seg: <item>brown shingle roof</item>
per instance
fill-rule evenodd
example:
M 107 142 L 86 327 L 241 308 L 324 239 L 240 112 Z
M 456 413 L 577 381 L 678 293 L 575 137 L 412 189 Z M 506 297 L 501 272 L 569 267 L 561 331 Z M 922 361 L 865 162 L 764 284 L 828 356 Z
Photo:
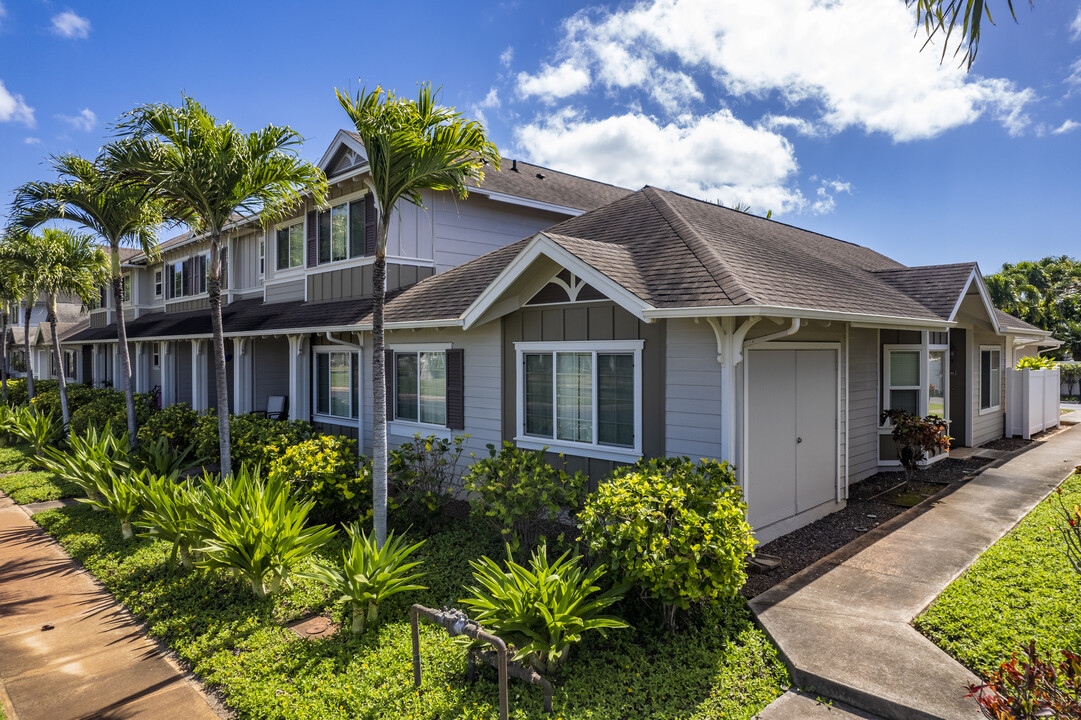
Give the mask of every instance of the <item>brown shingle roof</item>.
M 889 284 L 909 296 L 917 300 L 944 319 L 949 319 L 961 296 L 966 290 L 966 284 L 977 263 L 965 263 L 897 268 L 877 271 L 877 275 Z
M 996 308 L 995 313 L 1000 327 L 1004 329 L 1014 330 L 1031 333 L 1039 332 L 1041 333 L 1046 331 L 1023 320 L 1002 311 Z
M 565 173 L 518 160 L 502 158 L 499 171 L 491 166 L 484 167 L 484 179 L 479 187 L 481 192 L 485 191 L 496 192 L 541 202 L 588 211 L 595 209 L 630 194 L 631 190 Z

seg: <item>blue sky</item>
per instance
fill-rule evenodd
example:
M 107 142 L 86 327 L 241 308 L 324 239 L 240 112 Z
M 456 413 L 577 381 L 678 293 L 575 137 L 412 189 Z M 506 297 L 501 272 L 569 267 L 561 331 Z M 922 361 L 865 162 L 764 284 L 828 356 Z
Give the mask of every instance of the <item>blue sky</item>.
M 978 59 L 970 73 L 937 59 L 940 47 L 920 51 L 911 16 L 901 0 L 770 0 L 659 0 L 591 5 L 556 1 L 499 3 L 221 2 L 174 3 L 0 0 L 0 213 L 19 183 L 51 177 L 46 158 L 55 153 L 96 154 L 117 115 L 142 102 L 176 102 L 184 91 L 244 129 L 287 123 L 307 138 L 302 155 L 316 161 L 345 119 L 332 91 L 379 83 L 410 95 L 422 79 L 443 86 L 442 101 L 484 121 L 503 154 L 635 188 L 647 183 L 730 204 L 741 202 L 786 222 L 867 245 L 910 265 L 977 260 L 986 274 L 1004 263 L 1056 254 L 1081 254 L 1076 217 L 1081 189 L 1081 7 L 1078 2 L 1017 2 L 1019 24 L 1011 22 L 1002 1 L 992 3 L 998 25 L 985 27 Z

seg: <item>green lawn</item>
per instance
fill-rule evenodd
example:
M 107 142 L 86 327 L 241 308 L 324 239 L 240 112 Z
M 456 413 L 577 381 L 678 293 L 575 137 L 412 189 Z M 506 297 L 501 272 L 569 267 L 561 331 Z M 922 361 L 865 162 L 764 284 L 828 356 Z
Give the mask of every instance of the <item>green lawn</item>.
M 915 622 L 916 627 L 956 659 L 984 677 L 1034 638 L 1040 651 L 1081 650 L 1081 577 L 1073 570 L 1060 550 L 1061 539 L 1048 533 L 1049 525 L 1058 524 L 1062 515 L 1053 497 L 1039 506 L 1010 533 L 985 552 L 974 565 L 949 586 Z M 1081 502 L 1081 476 L 1074 475 L 1063 484 L 1063 500 L 1070 506 Z
M 407 607 L 414 601 L 438 608 L 463 596 L 463 583 L 470 579 L 469 559 L 501 551 L 491 534 L 465 522 L 431 537 L 423 548 L 428 592 L 396 597 L 383 608 L 386 621 L 378 630 L 356 639 L 347 632 L 325 640 L 298 640 L 280 624 L 317 612 L 329 611 L 342 621 L 345 608 L 308 580 L 280 595 L 258 602 L 245 586 L 221 573 L 171 570 L 167 564 L 168 546 L 153 540 L 122 543 L 115 521 L 82 505 L 35 515 L 35 519 L 137 616 L 145 618 L 152 633 L 165 641 L 244 718 L 343 720 L 347 718 L 495 718 L 499 707 L 494 672 L 486 667 L 475 685 L 464 683 L 465 657 L 444 632 L 422 625 L 424 684 L 419 694 L 413 687 Z M 543 715 L 541 691 L 516 680 L 510 685 L 512 717 L 519 718 L 750 718 L 784 690 L 788 678 L 774 648 L 754 624 L 742 598 L 700 611 L 676 638 L 665 634 L 651 620 L 656 614 L 626 600 L 618 610 L 638 628 L 587 638 L 576 647 L 562 676 L 552 678 L 556 685 L 553 716 Z
M 81 488 L 46 471 L 32 471 L 0 476 L 0 490 L 18 504 L 24 504 L 77 496 L 82 495 Z
M 30 469 L 33 464 L 33 457 L 31 449 L 21 446 L 4 446 L 0 448 L 0 473 L 15 472 Z

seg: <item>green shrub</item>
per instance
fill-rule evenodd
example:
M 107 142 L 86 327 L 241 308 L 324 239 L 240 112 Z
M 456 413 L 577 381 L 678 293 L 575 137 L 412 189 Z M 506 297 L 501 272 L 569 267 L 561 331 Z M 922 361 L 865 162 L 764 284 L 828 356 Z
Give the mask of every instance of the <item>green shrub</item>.
M 402 537 L 397 537 L 391 532 L 382 548 L 378 547 L 374 535 L 370 537 L 361 530 L 359 522 L 345 526 L 351 543 L 342 553 L 343 569 L 317 563 L 312 570 L 303 574 L 322 583 L 350 604 L 352 609 L 352 633 L 363 633 L 367 625 L 375 624 L 379 618 L 379 606 L 387 598 L 405 592 L 427 590 L 425 586 L 414 584 L 425 574 L 410 572 L 420 565 L 420 561 L 408 562 L 409 556 L 424 544 L 424 540 L 408 546 Z
M 362 466 L 358 466 L 358 460 L 355 450 L 355 441 L 334 435 L 319 435 L 311 439 L 285 448 L 283 454 L 271 462 L 269 474 L 290 483 L 300 499 L 314 501 L 313 520 L 324 523 L 343 523 L 365 518 L 371 513 L 371 461 L 365 458 Z
M 897 449 L 898 458 L 905 473 L 906 481 L 911 480 L 914 474 L 918 471 L 920 462 L 937 451 L 949 451 L 951 439 L 948 435 L 949 426 L 947 421 L 936 415 L 929 415 L 923 418 L 900 409 L 889 409 L 881 411 L 880 422 L 884 424 L 889 422 L 892 428 L 891 434 Z
M 389 452 L 388 473 L 391 493 L 397 503 L 399 512 L 414 521 L 426 524 L 441 513 L 457 474 L 458 465 L 464 451 L 463 444 L 469 436 L 457 436 L 449 440 L 430 435 L 424 438 L 418 432 L 411 441 Z
M 311 439 L 315 434 L 312 424 L 302 421 L 273 420 L 256 414 L 230 415 L 231 458 L 234 472 L 244 465 L 251 467 L 258 465 L 266 468 L 289 447 Z M 196 454 L 211 464 L 220 464 L 220 458 L 217 417 L 213 410 L 200 415 L 193 433 Z
M 139 509 L 145 492 L 145 483 L 152 481 L 152 474 L 145 470 L 140 472 L 116 472 L 108 474 L 107 481 L 98 484 L 98 498 L 79 498 L 79 502 L 84 502 L 108 512 L 120 521 L 122 538 L 128 540 L 133 538 L 132 519 Z
M 544 451 L 521 450 L 510 442 L 505 442 L 497 454 L 494 445 L 488 444 L 489 457 L 474 463 L 464 478 L 464 489 L 474 494 L 471 504 L 474 514 L 502 533 L 505 540 L 516 539 L 528 546 L 535 545 L 544 528 L 559 521 L 562 510 L 568 511 L 573 516 L 581 504 L 587 479 L 581 471 L 571 475 L 546 463 Z
M 34 456 L 41 458 L 45 449 L 58 443 L 64 437 L 64 428 L 59 416 L 55 416 L 50 413 L 36 412 L 28 407 L 23 407 L 9 415 L 7 421 L 10 432 L 21 438 L 33 448 Z
M 141 442 L 135 451 L 134 464 L 149 470 L 157 475 L 165 475 L 178 474 L 198 464 L 199 460 L 193 458 L 191 445 L 178 449 L 174 449 L 170 438 L 163 436 L 159 436 L 154 439 Z
M 1019 358 L 1014 368 L 1018 370 L 1029 369 L 1035 370 L 1052 369 L 1059 365 L 1052 359 L 1045 356 L 1038 355 Z
M 595 630 L 605 634 L 605 629 L 629 627 L 620 619 L 602 614 L 609 606 L 622 598 L 625 587 L 617 587 L 602 593 L 599 583 L 604 574 L 603 566 L 597 565 L 587 570 L 581 567 L 579 556 L 569 557 L 569 550 L 553 562 L 548 561 L 546 546 L 542 545 L 533 552 L 529 568 L 515 563 L 509 553 L 505 571 L 487 556 L 472 562 L 475 585 L 466 590 L 473 595 L 460 601 L 470 609 L 472 618 L 515 649 L 514 659 L 521 660 L 542 672 L 553 670 L 565 662 L 572 645 L 581 640 L 583 633 Z
M 38 381 L 35 381 L 35 396 L 32 404 L 35 409 L 42 412 L 50 412 L 57 417 L 62 417 L 62 409 L 58 381 L 49 381 L 45 387 L 41 387 Z M 114 391 L 106 389 L 96 389 L 84 384 L 74 383 L 67 383 L 68 408 L 70 413 L 92 402 L 101 396 L 114 394 Z
M 641 588 L 644 593 L 661 601 L 666 607 L 664 622 L 672 628 L 676 609 L 686 609 L 694 602 L 734 596 L 746 581 L 744 561 L 756 545 L 745 517 L 746 507 L 730 465 L 713 461 L 692 462 L 689 458 L 650 459 L 616 471 L 587 500 L 578 520 L 582 538 L 593 556 L 607 564 L 614 575 Z
M 28 393 L 27 384 L 25 378 L 18 379 L 9 379 L 7 384 L 8 390 L 8 404 L 12 406 L 28 405 Z M 35 381 L 35 390 L 37 390 L 40 381 Z
M 111 431 L 111 425 L 107 423 L 100 432 L 95 428 L 90 428 L 84 434 L 70 436 L 66 450 L 49 447 L 44 450 L 41 461 L 44 466 L 60 477 L 79 486 L 90 500 L 98 500 L 101 496 L 101 488 L 111 486 L 114 477 L 130 471 L 129 450 L 126 433 L 117 438 Z
M 104 389 L 94 391 L 95 395 L 89 402 L 70 413 L 70 434 L 83 434 L 90 428 L 103 428 L 107 423 L 116 428 L 127 428 L 127 419 L 125 397 L 123 393 Z M 142 426 L 150 415 L 148 394 L 136 394 L 135 401 L 137 426 Z
M 233 571 L 249 583 L 255 596 L 261 598 L 289 583 L 289 573 L 333 537 L 336 531 L 325 526 L 305 527 L 307 519 L 314 503 L 296 500 L 288 483 L 277 478 L 260 479 L 258 468 L 250 470 L 244 465 L 238 471 L 218 482 L 204 482 L 201 501 L 203 541 L 196 550 L 202 554 L 199 566 Z
M 184 567 L 192 567 L 190 548 L 201 540 L 199 504 L 202 496 L 191 480 L 180 482 L 176 473 L 168 474 L 152 474 L 142 486 L 142 519 L 135 522 L 136 526 L 147 531 L 140 536 L 160 539 L 171 545 L 170 562 L 175 563 L 178 555 Z
M 151 412 L 138 429 L 138 438 L 140 445 L 152 442 L 159 438 L 166 438 L 175 453 L 195 445 L 195 429 L 200 416 L 185 403 L 179 403 Z M 215 458 L 218 453 L 215 447 Z

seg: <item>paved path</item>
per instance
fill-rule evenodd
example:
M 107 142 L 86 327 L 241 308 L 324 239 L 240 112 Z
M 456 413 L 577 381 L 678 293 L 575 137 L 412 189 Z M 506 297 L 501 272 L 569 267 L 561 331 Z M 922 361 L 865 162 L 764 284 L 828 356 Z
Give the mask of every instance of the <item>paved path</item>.
M 902 720 L 933 718 L 975 720 L 982 717 L 972 699 L 964 699 L 967 684 L 977 682 L 977 678 L 915 630 L 910 623 L 945 587 L 1051 492 L 1081 461 L 1081 427 L 1074 427 L 964 484 L 887 523 L 750 601 L 760 623 L 778 646 L 791 671 L 794 685 L 886 718 Z
M 142 627 L 53 542 L 23 511 L 0 492 L 0 702 L 13 720 L 220 720 L 206 698 L 146 636 Z

